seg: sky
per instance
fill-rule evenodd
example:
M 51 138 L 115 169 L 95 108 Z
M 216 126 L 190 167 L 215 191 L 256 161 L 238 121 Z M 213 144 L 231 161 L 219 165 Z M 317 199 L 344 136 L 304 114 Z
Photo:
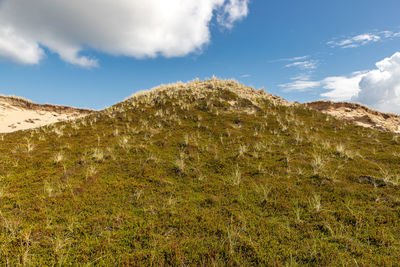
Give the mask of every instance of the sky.
M 190 81 L 196 78 L 205 79 L 214 76 L 225 79 L 233 79 L 257 89 L 263 88 L 267 91 L 291 101 L 306 102 L 322 99 L 326 100 L 358 102 L 377 110 L 400 114 L 400 2 L 396 0 L 338 0 L 332 1 L 310 0 L 145 0 L 0 0 L 0 94 L 21 96 L 36 102 L 101 109 L 121 101 L 135 92 L 151 88 L 161 84 Z

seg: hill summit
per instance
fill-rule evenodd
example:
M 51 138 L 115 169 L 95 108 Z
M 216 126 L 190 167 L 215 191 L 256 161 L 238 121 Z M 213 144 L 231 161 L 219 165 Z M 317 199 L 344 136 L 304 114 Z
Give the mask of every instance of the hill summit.
M 109 108 L 72 121 L 65 121 L 30 130 L 0 135 L 0 265 L 69 265 L 92 264 L 104 266 L 123 265 L 192 265 L 208 266 L 277 265 L 393 265 L 400 257 L 400 231 L 399 227 L 400 201 L 400 142 L 397 134 L 353 125 L 322 113 L 231 81 L 211 80 L 167 85 L 134 95 L 128 99 Z

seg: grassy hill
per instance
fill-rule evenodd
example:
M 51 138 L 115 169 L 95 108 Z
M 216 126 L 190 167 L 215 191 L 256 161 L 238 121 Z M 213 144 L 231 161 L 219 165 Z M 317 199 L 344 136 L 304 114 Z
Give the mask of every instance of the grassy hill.
M 135 96 L 106 110 L 95 113 L 73 122 L 63 122 L 32 130 L 0 135 L 0 265 L 201 265 L 270 265 L 274 266 L 319 265 L 396 265 L 400 257 L 400 141 L 397 135 L 351 125 L 300 105 L 292 105 L 278 98 L 233 82 L 214 80 L 164 86 Z

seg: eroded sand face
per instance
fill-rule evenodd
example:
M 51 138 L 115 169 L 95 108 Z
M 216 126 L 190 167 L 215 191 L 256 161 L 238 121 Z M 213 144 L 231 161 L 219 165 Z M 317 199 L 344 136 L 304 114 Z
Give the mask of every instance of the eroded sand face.
M 368 128 L 371 128 L 379 130 L 388 131 L 395 133 L 400 133 L 400 117 L 399 115 L 384 113 L 378 111 L 372 110 L 366 107 L 359 104 L 353 103 L 340 102 L 322 101 L 315 101 L 317 102 L 305 103 L 306 106 L 316 110 L 330 115 L 335 117 L 340 120 L 346 121 L 354 124 Z
M 34 128 L 66 120 L 72 120 L 83 117 L 91 113 L 91 110 L 81 109 L 77 109 L 69 107 L 50 105 L 40 105 L 21 98 L 0 96 L 0 133 L 6 133 Z

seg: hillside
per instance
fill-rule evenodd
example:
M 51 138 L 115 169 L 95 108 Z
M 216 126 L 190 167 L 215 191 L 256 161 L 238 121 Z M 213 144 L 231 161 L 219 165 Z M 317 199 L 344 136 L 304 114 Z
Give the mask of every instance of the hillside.
M 67 120 L 71 120 L 85 116 L 91 113 L 93 111 L 86 109 L 79 109 L 70 107 L 53 105 L 48 104 L 44 105 L 37 104 L 25 99 L 18 97 L 0 95 L 0 133 L 4 133 L 35 128 L 53 123 Z
M 301 105 L 291 104 L 279 98 L 234 82 L 213 79 L 205 82 L 197 81 L 163 86 L 138 94 L 110 108 L 73 121 L 66 121 L 30 130 L 0 135 L 0 265 L 92 265 L 111 266 L 118 265 L 263 266 L 329 265 L 392 266 L 400 259 L 400 140 L 396 134 L 352 125 Z

